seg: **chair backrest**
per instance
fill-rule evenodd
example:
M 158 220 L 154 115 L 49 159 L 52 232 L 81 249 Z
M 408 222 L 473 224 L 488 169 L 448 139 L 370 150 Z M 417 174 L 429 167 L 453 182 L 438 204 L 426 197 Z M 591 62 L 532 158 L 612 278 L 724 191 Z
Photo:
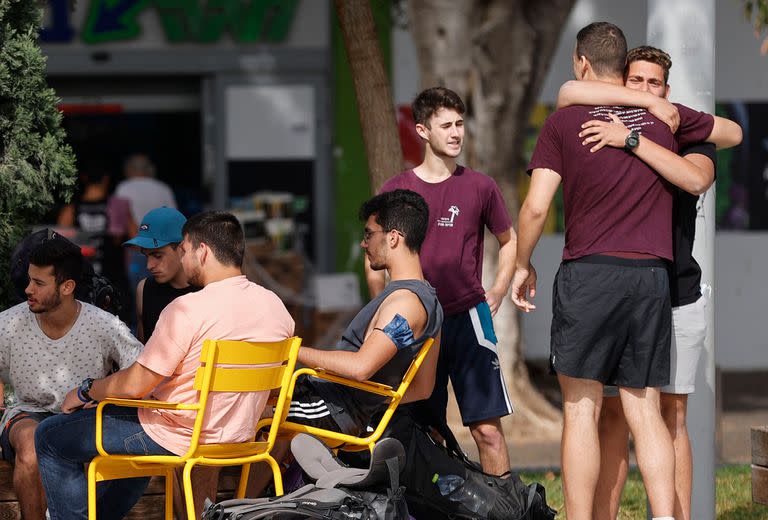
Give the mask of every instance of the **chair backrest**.
M 200 391 L 199 406 L 192 436 L 192 448 L 197 446 L 209 392 L 254 392 L 281 389 L 276 407 L 275 417 L 281 417 L 285 404 L 287 391 L 295 366 L 301 339 L 297 337 L 291 337 L 277 342 L 254 342 L 223 340 L 205 340 L 201 352 L 200 360 L 201 364 L 197 371 L 193 386 L 196 390 Z M 270 442 L 274 442 L 277 430 L 276 426 L 274 434 L 270 430 Z M 258 423 L 259 417 L 254 417 L 254 424 Z
M 416 375 L 434 342 L 434 338 L 428 338 L 424 343 L 404 375 L 401 383 L 396 391 L 402 397 L 410 384 Z
M 434 342 L 434 338 L 428 338 L 423 344 L 402 379 L 400 384 L 394 391 L 392 399 L 381 417 L 376 428 L 367 438 L 370 439 L 369 449 L 373 449 L 374 442 L 377 442 L 383 433 L 403 397 L 424 361 Z

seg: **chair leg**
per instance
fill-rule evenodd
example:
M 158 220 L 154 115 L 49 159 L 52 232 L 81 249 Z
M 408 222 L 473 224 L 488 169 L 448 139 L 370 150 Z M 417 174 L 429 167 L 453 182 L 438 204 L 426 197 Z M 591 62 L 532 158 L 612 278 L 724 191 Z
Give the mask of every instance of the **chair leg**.
M 165 477 L 165 520 L 174 520 L 173 511 L 174 485 L 174 476 L 175 472 L 173 467 L 166 472 Z
M 281 471 L 280 466 L 273 457 L 269 456 L 265 459 L 270 466 L 272 470 L 273 474 L 275 491 L 277 496 L 283 495 L 283 488 L 282 475 Z
M 235 498 L 241 499 L 245 497 L 249 476 L 251 464 L 245 464 L 242 466 L 240 479 L 236 493 Z
M 96 476 L 97 460 L 92 460 L 88 467 L 87 483 L 88 515 L 88 520 L 96 520 Z
M 188 460 L 184 466 L 183 477 L 183 485 L 184 495 L 187 511 L 188 520 L 196 520 L 192 485 L 191 480 L 191 473 L 196 461 L 194 460 Z

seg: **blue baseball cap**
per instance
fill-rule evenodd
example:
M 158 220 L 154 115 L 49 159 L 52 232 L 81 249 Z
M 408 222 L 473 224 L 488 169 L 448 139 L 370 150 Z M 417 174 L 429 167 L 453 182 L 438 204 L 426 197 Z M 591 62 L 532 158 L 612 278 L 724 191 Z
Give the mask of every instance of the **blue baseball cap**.
M 155 249 L 163 247 L 169 244 L 178 243 L 183 241 L 182 229 L 186 221 L 186 217 L 176 209 L 163 206 L 149 211 L 143 218 L 139 227 L 137 236 L 123 243 L 123 246 L 133 246 L 146 249 Z

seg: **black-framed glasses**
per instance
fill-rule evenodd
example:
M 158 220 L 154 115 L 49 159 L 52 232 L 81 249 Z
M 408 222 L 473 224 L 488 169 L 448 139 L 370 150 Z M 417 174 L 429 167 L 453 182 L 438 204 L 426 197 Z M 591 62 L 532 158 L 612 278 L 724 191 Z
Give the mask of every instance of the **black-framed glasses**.
M 370 239 L 374 234 L 379 233 L 387 233 L 391 231 L 394 231 L 398 234 L 403 237 L 406 235 L 398 230 L 364 230 L 363 237 L 363 242 L 368 243 Z

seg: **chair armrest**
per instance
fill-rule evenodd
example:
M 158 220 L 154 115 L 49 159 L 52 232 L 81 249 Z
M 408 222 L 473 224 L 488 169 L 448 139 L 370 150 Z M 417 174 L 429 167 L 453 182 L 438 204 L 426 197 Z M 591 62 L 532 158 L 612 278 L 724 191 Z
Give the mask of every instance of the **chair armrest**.
M 98 453 L 102 456 L 110 456 L 104 449 L 103 444 L 103 408 L 108 405 L 114 405 L 137 408 L 167 409 L 174 410 L 194 410 L 200 407 L 196 404 L 192 405 L 188 404 L 173 403 L 154 400 L 120 399 L 119 398 L 107 398 L 99 402 L 96 412 L 95 437 L 96 446 Z
M 369 380 L 361 382 L 352 380 L 321 368 L 309 369 L 311 368 L 303 368 L 294 373 L 294 379 L 301 375 L 308 375 L 339 384 L 387 397 L 395 397 L 396 393 L 391 386 L 386 385 Z
M 196 404 L 184 404 L 151 400 L 126 399 L 118 398 L 107 398 L 99 402 L 101 408 L 102 408 L 101 404 L 108 405 L 108 404 L 128 407 L 141 408 L 167 409 L 188 410 L 192 410 L 197 409 L 198 405 Z

